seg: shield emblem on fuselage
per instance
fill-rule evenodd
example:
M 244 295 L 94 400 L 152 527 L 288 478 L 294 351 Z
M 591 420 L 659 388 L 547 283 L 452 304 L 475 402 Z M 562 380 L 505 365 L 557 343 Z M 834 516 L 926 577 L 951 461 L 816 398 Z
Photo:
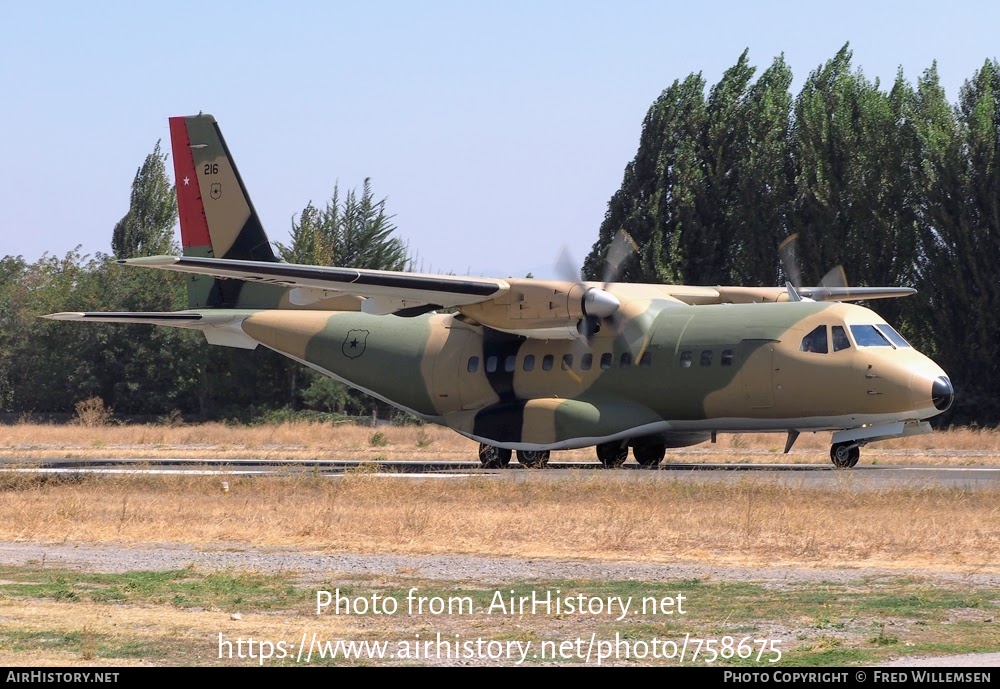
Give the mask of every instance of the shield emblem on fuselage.
M 366 341 L 369 331 L 365 330 L 350 330 L 348 333 L 342 346 L 342 351 L 345 356 L 351 359 L 359 358 L 364 352 L 366 345 Z

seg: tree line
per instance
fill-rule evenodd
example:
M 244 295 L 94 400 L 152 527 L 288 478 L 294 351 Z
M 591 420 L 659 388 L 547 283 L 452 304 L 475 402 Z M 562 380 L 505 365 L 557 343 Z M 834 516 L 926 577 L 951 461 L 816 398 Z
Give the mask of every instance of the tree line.
M 166 271 L 135 269 L 116 264 L 117 258 L 180 253 L 174 234 L 177 217 L 176 194 L 166 172 L 166 157 L 158 144 L 137 171 L 131 189 L 129 211 L 112 228 L 113 254 L 83 255 L 78 248 L 62 257 L 46 255 L 31 264 L 19 256 L 0 258 L 0 414 L 70 414 L 79 401 L 98 397 L 118 415 L 165 416 L 178 412 L 190 418 L 251 420 L 274 417 L 274 410 L 310 410 L 365 415 L 374 413 L 383 418 L 394 413 L 392 408 L 265 348 L 250 351 L 209 346 L 200 332 L 143 325 L 60 323 L 39 319 L 40 315 L 64 311 L 175 311 L 188 307 L 184 276 Z M 408 247 L 399 239 L 384 199 L 377 199 L 367 178 L 360 191 L 342 193 L 336 184 L 331 199 L 321 208 L 310 202 L 292 222 L 290 245 L 277 244 L 278 254 L 289 262 L 396 270 L 409 269 Z
M 792 72 L 780 55 L 756 79 L 746 51 L 710 90 L 699 73 L 669 85 L 650 107 L 643 122 L 637 154 L 626 167 L 621 187 L 611 198 L 597 240 L 583 267 L 586 279 L 599 279 L 612 237 L 624 228 L 640 249 L 622 268 L 620 280 L 695 284 L 782 285 L 796 269 L 782 265 L 778 247 L 789 235 L 798 234 L 796 252 L 803 285 L 816 285 L 830 268 L 842 264 L 851 285 L 912 286 L 919 294 L 903 299 L 874 302 L 871 306 L 949 373 L 957 387 L 957 404 L 944 421 L 994 423 L 1000 419 L 1000 274 L 1000 63 L 988 59 L 961 87 L 956 105 L 948 102 L 934 63 L 911 84 L 900 70 L 888 89 L 851 66 L 852 53 L 848 45 L 810 74 L 796 96 L 791 94 Z

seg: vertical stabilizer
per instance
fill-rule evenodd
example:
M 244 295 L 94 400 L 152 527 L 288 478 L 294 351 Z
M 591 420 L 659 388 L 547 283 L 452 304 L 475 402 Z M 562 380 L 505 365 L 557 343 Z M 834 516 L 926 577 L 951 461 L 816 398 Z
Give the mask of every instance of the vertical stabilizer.
M 183 251 L 185 256 L 210 257 L 235 260 L 278 261 L 265 233 L 216 121 L 211 115 L 200 114 L 195 116 L 175 117 L 169 119 Z M 206 276 L 192 276 L 188 284 L 189 308 L 213 307 L 230 308 L 260 306 L 274 304 L 282 290 L 272 286 L 246 283 L 238 280 L 219 280 Z

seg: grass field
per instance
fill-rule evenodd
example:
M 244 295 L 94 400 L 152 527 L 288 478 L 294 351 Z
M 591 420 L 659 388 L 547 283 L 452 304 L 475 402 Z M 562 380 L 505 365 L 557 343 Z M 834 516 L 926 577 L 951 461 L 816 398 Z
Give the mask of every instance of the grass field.
M 692 483 L 660 473 L 637 481 L 623 473 L 595 470 L 554 482 L 537 473 L 520 482 L 481 477 L 453 480 L 403 478 L 359 471 L 335 480 L 307 475 L 280 477 L 228 477 L 229 492 L 221 493 L 219 476 L 87 476 L 59 479 L 29 474 L 0 474 L 0 539 L 58 542 L 135 542 L 162 541 L 304 547 L 329 552 L 462 553 L 504 556 L 609 558 L 659 562 L 694 561 L 766 565 L 917 567 L 1000 571 L 1000 488 L 904 487 L 856 491 L 848 471 L 833 490 L 770 483 L 750 475 L 728 483 Z
M 335 424 L 293 422 L 263 426 L 240 426 L 215 423 L 184 425 L 105 425 L 95 426 L 22 423 L 0 426 L 0 458 L 73 458 L 158 457 L 290 459 L 430 459 L 477 462 L 477 444 L 444 427 L 426 425 L 365 427 L 350 423 Z M 862 463 L 952 465 L 999 464 L 1000 460 L 1000 432 L 996 429 L 955 429 L 946 431 L 869 444 L 862 451 Z M 716 442 L 668 451 L 666 461 L 732 462 L 743 463 L 828 463 L 830 433 L 803 433 L 790 454 L 783 455 L 784 434 L 721 434 Z M 594 448 L 554 452 L 551 461 L 595 461 Z
M 319 638 L 398 642 L 433 633 L 535 644 L 591 637 L 638 640 L 691 638 L 780 639 L 784 665 L 838 665 L 872 663 L 902 655 L 977 652 L 1000 647 L 997 591 L 933 579 L 936 573 L 1000 574 L 1000 488 L 914 487 L 858 490 L 849 470 L 829 489 L 766 482 L 750 475 L 719 483 L 686 482 L 663 472 L 627 476 L 636 472 L 581 471 L 559 482 L 531 472 L 518 481 L 486 476 L 456 479 L 400 478 L 373 468 L 351 472 L 335 480 L 303 473 L 274 477 L 230 477 L 224 494 L 219 476 L 44 476 L 0 471 L 0 541 L 114 545 L 124 549 L 167 543 L 235 550 L 258 547 L 328 553 L 471 554 L 486 556 L 651 563 L 695 563 L 717 567 L 847 568 L 859 572 L 854 584 L 788 581 L 780 586 L 704 579 L 661 582 L 552 580 L 524 582 L 429 581 L 409 572 L 317 582 L 289 573 L 181 570 L 104 574 L 55 569 L 38 562 L 0 568 L 0 665 L 253 664 L 247 659 L 218 657 L 218 636 L 293 641 L 316 633 Z M 126 456 L 475 459 L 475 444 L 439 427 L 365 427 L 297 424 L 247 428 L 222 425 L 81 427 L 21 424 L 0 427 L 0 454 L 10 457 Z M 494 589 L 582 591 L 590 595 L 669 596 L 684 591 L 693 603 L 689 618 L 643 615 L 622 619 L 564 616 L 317 616 L 312 608 L 317 588 L 338 588 L 357 595 L 403 596 L 409 588 L 473 598 L 480 611 Z M 957 430 L 866 447 L 862 462 L 925 464 L 995 464 L 1000 448 L 998 431 Z M 828 463 L 826 434 L 803 437 L 790 459 L 780 454 L 783 437 L 774 435 L 721 436 L 719 444 L 674 451 L 686 461 Z M 631 659 L 624 664 L 678 664 L 677 659 Z M 324 664 L 385 664 L 380 661 L 326 660 Z M 392 664 L 435 664 L 434 660 L 397 659 Z M 591 461 L 590 449 L 563 454 Z M 277 657 L 267 664 L 296 664 Z M 899 574 L 864 576 L 868 570 Z M 562 664 L 589 662 L 563 657 Z
M 792 584 L 780 590 L 759 584 L 692 579 L 659 582 L 562 580 L 477 583 L 420 579 L 413 577 L 356 577 L 350 581 L 303 582 L 293 576 L 242 572 L 201 572 L 191 569 L 103 574 L 87 574 L 37 565 L 0 568 L 0 663 L 7 665 L 423 665 L 604 664 L 616 665 L 837 666 L 875 663 L 902 656 L 993 651 L 1000 645 L 1000 625 L 991 624 L 1000 601 L 997 590 L 941 585 L 917 578 L 889 581 L 865 577 L 850 585 L 831 583 Z M 561 598 L 628 599 L 630 614 L 530 612 L 524 615 L 496 602 L 550 593 Z M 393 601 L 393 614 L 356 614 L 328 607 L 317 613 L 318 591 L 327 591 L 349 601 L 372 600 Z M 384 645 L 394 655 L 406 648 L 410 657 L 330 657 L 336 641 Z M 452 644 L 483 639 L 490 644 L 479 657 L 442 658 L 438 638 Z M 250 657 L 247 640 L 271 644 L 269 659 Z M 429 607 L 433 600 L 456 602 L 450 613 L 433 613 Z M 296 647 L 308 639 L 311 653 L 299 657 Z M 589 645 L 593 639 L 601 640 L 594 653 Z

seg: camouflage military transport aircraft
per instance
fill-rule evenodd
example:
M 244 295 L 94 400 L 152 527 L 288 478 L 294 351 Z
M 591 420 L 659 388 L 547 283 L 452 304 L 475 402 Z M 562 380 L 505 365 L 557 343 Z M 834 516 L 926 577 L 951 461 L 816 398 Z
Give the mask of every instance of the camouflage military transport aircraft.
M 955 392 L 943 369 L 913 348 L 876 313 L 845 301 L 906 295 L 914 290 L 898 288 L 711 287 L 463 277 L 288 264 L 276 258 L 213 116 L 201 115 L 169 119 L 184 256 L 156 256 L 120 261 L 130 266 L 188 273 L 189 309 L 171 313 L 59 313 L 50 319 L 151 324 L 202 330 L 209 344 L 252 349 L 261 344 L 430 422 L 447 426 L 480 443 L 479 458 L 486 467 L 506 466 L 514 450 L 521 465 L 544 467 L 552 450 L 593 446 L 605 467 L 621 466 L 631 448 L 639 465 L 655 467 L 667 449 L 713 440 L 718 432 L 787 432 L 786 453 L 802 431 L 833 431 L 831 457 L 837 468 L 853 467 L 867 442 L 930 431 L 926 420 L 951 407 Z M 455 313 L 434 313 L 449 306 Z

